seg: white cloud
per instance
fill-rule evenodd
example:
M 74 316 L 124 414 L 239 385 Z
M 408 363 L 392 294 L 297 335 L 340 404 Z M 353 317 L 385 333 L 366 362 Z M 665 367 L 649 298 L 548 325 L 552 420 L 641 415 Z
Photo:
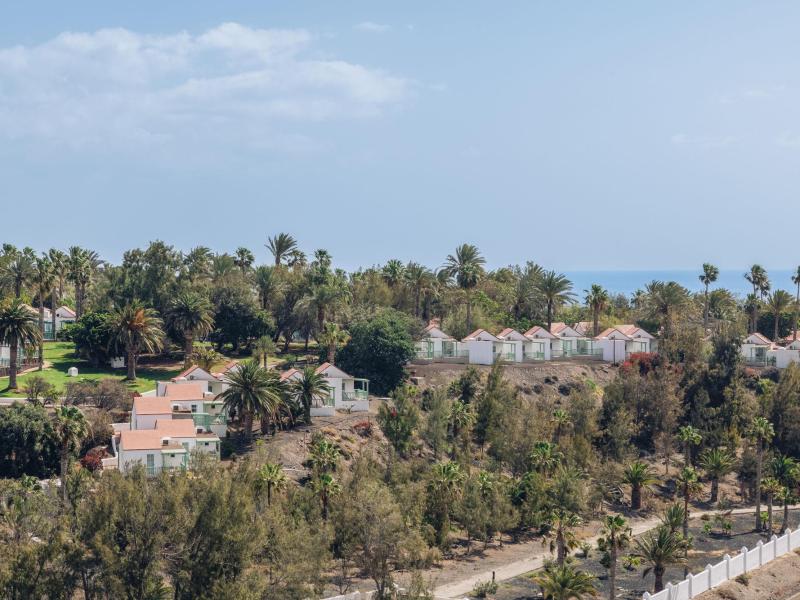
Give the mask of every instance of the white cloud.
M 276 139 L 306 140 L 304 132 L 291 131 L 305 123 L 376 116 L 403 103 L 410 95 L 412 84 L 407 79 L 352 62 L 318 58 L 314 36 L 306 30 L 253 29 L 236 23 L 225 23 L 198 35 L 180 32 L 169 35 L 145 35 L 122 29 L 105 29 L 90 33 L 63 33 L 39 45 L 0 48 L 0 138 L 66 143 L 72 146 L 127 144 L 163 144 L 171 140 L 212 138 L 217 135 L 233 141 L 251 138 L 262 147 L 270 146 L 261 137 L 275 133 Z
M 390 26 L 376 23 L 371 21 L 365 21 L 355 25 L 354 28 L 359 31 L 370 33 L 382 33 L 386 32 L 390 30 Z
M 691 135 L 684 133 L 678 133 L 671 136 L 670 140 L 672 144 L 680 146 L 694 146 L 708 148 L 718 148 L 731 146 L 737 142 L 736 138 L 732 136 L 703 136 Z
M 789 148 L 800 148 L 800 135 L 794 135 L 788 132 L 785 132 L 777 137 L 776 142 L 777 145 L 782 147 Z

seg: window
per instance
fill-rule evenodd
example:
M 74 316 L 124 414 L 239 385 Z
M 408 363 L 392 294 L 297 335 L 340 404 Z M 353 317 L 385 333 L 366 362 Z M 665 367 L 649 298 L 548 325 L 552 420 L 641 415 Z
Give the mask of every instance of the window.
M 197 406 L 196 404 L 192 404 L 191 407 L 191 411 L 192 413 L 196 413 L 197 411 Z

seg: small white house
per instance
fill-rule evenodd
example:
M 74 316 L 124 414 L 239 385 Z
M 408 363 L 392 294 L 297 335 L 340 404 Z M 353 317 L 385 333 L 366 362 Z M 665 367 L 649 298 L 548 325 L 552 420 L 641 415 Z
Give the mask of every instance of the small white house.
M 192 452 L 203 452 L 219 458 L 220 440 L 216 434 L 199 431 L 190 420 L 157 420 L 153 429 L 133 430 L 122 430 L 112 441 L 117 459 L 117 468 L 123 472 L 128 472 L 137 465 L 144 465 L 148 475 L 156 475 L 163 471 L 184 470 L 189 467 L 189 459 Z
M 483 329 L 478 329 L 462 340 L 466 346 L 468 351 L 470 364 L 476 364 L 491 365 L 498 359 L 502 360 L 513 361 L 515 357 L 513 349 L 513 344 L 505 341 Z
M 332 364 L 326 362 L 316 368 L 315 373 L 323 375 L 329 387 L 329 395 L 325 398 L 318 401 L 317 405 L 311 407 L 311 416 L 333 416 L 336 410 L 345 410 L 353 412 L 369 412 L 369 380 L 351 376 Z M 281 380 L 290 382 L 302 378 L 302 371 L 293 368 L 281 374 Z
M 523 358 L 525 362 L 531 362 L 543 360 L 547 361 L 551 359 L 551 345 L 557 338 L 543 327 L 535 326 L 524 333 L 524 335 L 528 341 L 525 345 Z
M 172 405 L 169 399 L 163 397 L 143 396 L 138 396 L 134 398 L 130 419 L 130 426 L 131 430 L 154 430 L 157 420 L 168 420 L 172 418 Z
M 648 353 L 654 350 L 653 345 L 654 337 L 646 331 L 641 328 L 631 324 L 626 324 L 608 328 L 599 334 L 595 339 L 595 345 L 601 349 L 603 360 L 614 363 L 622 362 L 635 353 Z
M 74 323 L 77 317 L 76 313 L 70 308 L 66 306 L 59 306 L 55 312 L 55 328 L 56 333 L 61 331 L 65 325 Z M 53 312 L 45 306 L 44 311 L 44 340 L 54 340 L 53 329 Z M 37 313 L 38 315 L 38 309 L 35 309 Z
M 157 397 L 166 398 L 170 403 L 174 419 L 191 418 L 197 427 L 202 427 L 204 431 L 211 431 L 223 438 L 227 433 L 227 413 L 222 400 L 218 399 L 216 394 L 207 389 L 212 382 L 201 379 L 193 380 L 179 378 L 171 382 L 157 382 Z
M 468 352 L 462 343 L 457 340 L 443 331 L 438 324 L 438 321 L 433 321 L 425 328 L 422 339 L 415 343 L 416 353 L 415 361 L 420 361 L 425 363 L 431 362 L 468 363 Z
M 228 387 L 225 383 L 223 374 L 211 374 L 197 365 L 193 365 L 175 377 L 170 381 L 179 383 L 185 381 L 192 382 L 205 382 L 207 391 L 217 395 L 221 393 Z
M 760 333 L 756 332 L 748 335 L 744 340 L 741 346 L 740 351 L 746 364 L 750 366 L 777 366 L 777 358 L 776 354 L 779 347 L 767 337 Z
M 556 339 L 551 342 L 551 358 L 567 358 L 577 356 L 593 356 L 595 353 L 591 339 L 565 323 L 561 322 L 556 322 L 551 325 L 550 332 Z
M 522 333 L 512 328 L 506 328 L 499 333 L 497 337 L 504 342 L 504 347 L 503 353 L 509 356 L 513 356 L 512 362 L 522 363 L 525 357 L 525 344 L 531 342 Z

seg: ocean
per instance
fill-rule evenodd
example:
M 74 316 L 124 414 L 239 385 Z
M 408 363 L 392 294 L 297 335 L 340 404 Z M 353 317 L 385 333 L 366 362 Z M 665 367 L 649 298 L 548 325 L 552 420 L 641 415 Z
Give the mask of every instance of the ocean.
M 629 296 L 637 289 L 644 289 L 647 284 L 653 280 L 668 281 L 675 281 L 693 292 L 703 291 L 703 286 L 699 279 L 701 270 L 633 270 L 627 271 L 619 270 L 617 271 L 569 271 L 564 273 L 572 282 L 575 293 L 582 299 L 585 290 L 594 283 L 598 283 L 612 293 L 621 293 Z M 739 270 L 721 270 L 717 280 L 709 289 L 726 288 L 738 296 L 743 298 L 753 290 L 743 275 L 749 268 L 743 268 Z M 785 289 L 794 295 L 797 286 L 791 280 L 794 271 L 785 269 L 781 270 L 767 270 L 773 289 Z

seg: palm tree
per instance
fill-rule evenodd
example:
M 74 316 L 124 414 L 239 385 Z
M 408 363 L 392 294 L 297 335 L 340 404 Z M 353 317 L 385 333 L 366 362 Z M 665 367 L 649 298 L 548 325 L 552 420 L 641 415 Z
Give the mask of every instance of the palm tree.
M 8 390 L 17 390 L 18 354 L 20 346 L 25 347 L 32 346 L 41 343 L 41 331 L 37 325 L 35 315 L 28 306 L 23 303 L 21 299 L 17 298 L 0 303 L 0 344 L 9 345 L 9 381 Z
M 168 309 L 167 318 L 172 327 L 184 337 L 184 368 L 191 366 L 194 340 L 198 337 L 204 337 L 213 330 L 214 319 L 212 307 L 208 299 L 198 293 L 191 291 L 180 292 L 172 301 Z
M 756 530 L 760 532 L 762 528 L 761 511 L 761 488 L 763 473 L 763 457 L 766 444 L 770 442 L 774 436 L 774 429 L 772 424 L 765 417 L 756 417 L 753 421 L 750 431 L 750 437 L 755 441 L 757 454 L 755 491 L 756 501 Z
M 480 253 L 477 247 L 471 244 L 462 244 L 456 248 L 455 254 L 449 255 L 441 272 L 448 278 L 455 278 L 457 286 L 464 292 L 466 300 L 466 327 L 468 331 L 472 331 L 471 296 L 472 292 L 484 275 L 485 258 Z
M 79 319 L 83 316 L 85 307 L 85 295 L 94 273 L 101 262 L 96 252 L 87 250 L 77 246 L 73 246 L 69 248 L 68 261 L 68 279 L 73 282 L 75 289 L 76 311 L 76 318 Z
M 775 477 L 768 477 L 763 480 L 762 487 L 762 492 L 766 495 L 767 501 L 768 513 L 767 530 L 770 535 L 773 533 L 773 506 L 775 498 L 781 496 L 785 488 Z
M 683 539 L 688 541 L 688 524 L 690 515 L 689 506 L 690 499 L 699 491 L 700 487 L 696 471 L 691 467 L 684 467 L 678 475 L 677 482 L 680 488 L 683 501 L 683 521 L 682 525 Z M 684 576 L 688 575 L 688 563 L 685 567 Z M 684 557 L 686 558 L 688 554 L 688 544 L 685 549 Z
M 59 449 L 60 459 L 60 473 L 62 497 L 66 502 L 67 496 L 66 478 L 69 464 L 69 457 L 80 448 L 83 441 L 89 434 L 89 426 L 82 412 L 75 406 L 62 406 L 56 407 L 52 425 L 53 437 Z
M 758 315 L 761 302 L 760 301 L 757 295 L 751 293 L 746 296 L 743 307 L 745 312 L 748 317 L 748 333 L 754 333 L 757 329 Z
M 137 300 L 112 313 L 110 323 L 112 338 L 110 343 L 125 350 L 127 361 L 127 380 L 136 381 L 136 369 L 138 358 L 142 352 L 154 353 L 159 351 L 163 346 L 164 333 L 162 321 L 154 310 L 141 305 Z
M 21 251 L 15 249 L 11 254 L 10 259 L 3 264 L 0 273 L 0 277 L 4 286 L 12 288 L 15 298 L 20 298 L 24 288 L 34 276 L 34 267 L 35 255 L 31 249 L 27 248 Z
M 312 487 L 314 491 L 319 497 L 321 502 L 323 519 L 327 521 L 330 498 L 338 493 L 342 489 L 330 473 L 324 473 L 312 480 Z
M 434 274 L 426 267 L 417 263 L 411 262 L 405 267 L 405 279 L 412 292 L 414 300 L 414 313 L 415 317 L 420 317 L 421 302 L 423 295 L 427 294 L 434 288 L 436 280 Z
M 274 258 L 276 267 L 281 266 L 282 262 L 290 256 L 297 248 L 297 242 L 292 236 L 287 233 L 280 233 L 273 237 L 269 237 L 266 245 L 267 249 L 271 252 Z
M 678 436 L 684 447 L 684 465 L 687 467 L 691 465 L 692 461 L 691 452 L 692 446 L 696 446 L 700 444 L 702 440 L 702 435 L 698 429 L 690 425 L 679 427 Z
M 452 432 L 452 436 L 455 441 L 461 438 L 466 455 L 469 456 L 471 430 L 476 421 L 476 415 L 472 406 L 459 399 L 455 399 L 451 405 L 450 410 L 449 420 Z
M 246 274 L 250 269 L 255 259 L 253 253 L 248 249 L 244 247 L 240 247 L 235 251 L 234 264 L 241 270 L 242 274 Z
M 771 465 L 771 470 L 773 475 L 788 492 L 783 499 L 783 517 L 781 533 L 784 533 L 788 526 L 789 516 L 789 502 L 793 495 L 792 491 L 796 489 L 800 478 L 800 466 L 796 460 L 786 455 L 778 454 L 773 459 Z
M 547 476 L 551 474 L 559 465 L 563 456 L 556 448 L 555 445 L 545 441 L 535 442 L 534 447 L 529 456 L 529 461 L 532 469 Z
M 784 290 L 776 290 L 769 295 L 766 304 L 769 313 L 774 316 L 773 340 L 777 340 L 779 336 L 779 331 L 780 317 L 793 305 L 794 300 L 789 293 Z
M 268 507 L 271 503 L 272 491 L 280 491 L 286 488 L 288 480 L 281 465 L 267 462 L 258 469 L 255 483 L 257 492 L 266 491 L 267 503 Z
M 744 275 L 745 279 L 753 285 L 753 294 L 759 296 L 763 299 L 771 286 L 766 270 L 761 266 L 755 263 L 750 269 L 750 271 Z
M 588 596 L 595 597 L 598 593 L 594 585 L 594 577 L 587 573 L 575 569 L 570 565 L 564 566 L 551 566 L 532 576 L 532 580 L 541 588 L 543 597 L 554 600 L 582 600 Z
M 536 282 L 536 291 L 540 294 L 546 305 L 546 310 L 548 330 L 549 332 L 552 328 L 553 319 L 558 309 L 565 304 L 573 302 L 575 295 L 572 291 L 572 282 L 563 275 L 551 270 L 543 272 Z
M 678 531 L 686 520 L 686 511 L 681 503 L 676 502 L 667 507 L 661 519 L 663 525 L 667 527 L 670 531 L 674 533 Z
M 559 444 L 563 435 L 572 425 L 572 420 L 569 412 L 563 409 L 557 409 L 553 411 L 552 417 L 552 421 L 554 425 L 553 440 L 556 446 Z
M 53 339 L 57 341 L 56 318 L 56 311 L 64 294 L 64 285 L 68 267 L 67 263 L 68 259 L 67 255 L 58 249 L 50 249 L 48 252 L 48 257 L 50 261 L 54 278 L 57 280 L 58 285 L 53 285 L 51 291 L 51 324 L 53 335 Z
M 270 265 L 263 265 L 256 268 L 254 275 L 255 283 L 261 308 L 264 310 L 270 309 L 279 299 L 284 288 L 284 285 L 275 267 Z
M 382 268 L 381 273 L 384 280 L 390 288 L 395 288 L 405 279 L 405 266 L 399 259 L 390 259 Z
M 715 448 L 705 450 L 700 456 L 699 463 L 708 478 L 711 482 L 711 489 L 710 502 L 715 504 L 718 500 L 719 480 L 733 471 L 735 459 L 732 453 L 725 449 Z
M 38 298 L 39 327 L 41 335 L 41 339 L 38 350 L 38 357 L 39 361 L 38 370 L 43 370 L 44 360 L 43 344 L 45 327 L 44 322 L 44 300 L 51 292 L 54 287 L 55 279 L 50 261 L 46 254 L 35 259 L 34 264 L 34 273 L 32 279 L 34 286 L 35 293 Z M 55 304 L 52 308 L 52 313 L 55 314 L 56 310 Z
M 608 292 L 599 284 L 592 284 L 590 290 L 583 290 L 586 294 L 585 299 L 586 304 L 592 312 L 593 324 L 593 336 L 599 335 L 599 318 L 601 313 L 607 306 L 610 300 Z
M 673 318 L 676 312 L 686 306 L 689 301 L 688 290 L 674 281 L 665 282 L 659 281 L 652 281 L 646 288 L 645 307 L 650 316 L 660 320 L 664 336 L 668 338 L 672 330 Z
M 245 437 L 248 441 L 252 440 L 252 426 L 255 415 L 260 415 L 262 420 L 277 415 L 283 402 L 283 396 L 280 376 L 276 373 L 261 368 L 258 362 L 250 360 L 242 363 L 236 368 L 228 370 L 224 380 L 228 386 L 219 396 L 228 412 L 235 411 L 240 418 L 243 425 Z
M 349 333 L 341 328 L 338 324 L 331 322 L 326 322 L 323 331 L 317 335 L 317 340 L 320 346 L 327 348 L 327 361 L 331 364 L 335 364 L 335 359 L 336 353 L 339 347 L 345 344 L 349 341 L 350 337 Z
M 627 466 L 623 473 L 623 482 L 631 486 L 631 506 L 632 510 L 637 510 L 641 509 L 642 501 L 642 494 L 643 490 L 647 489 L 652 485 L 657 482 L 657 478 L 648 464 L 640 461 L 635 461 Z
M 437 463 L 433 465 L 428 486 L 428 497 L 433 506 L 433 511 L 436 516 L 435 527 L 437 535 L 437 541 L 440 547 L 445 547 L 450 529 L 450 514 L 454 505 L 462 495 L 462 484 L 464 476 L 458 463 L 451 461 Z
M 269 354 L 274 354 L 276 351 L 276 346 L 274 341 L 268 336 L 263 336 L 254 341 L 252 354 L 262 365 L 264 369 L 268 368 L 268 360 Z
M 325 438 L 320 438 L 311 445 L 310 451 L 309 462 L 315 474 L 320 474 L 329 473 L 335 471 L 339 461 L 341 454 L 337 446 Z
M 688 543 L 684 538 L 675 532 L 670 531 L 668 527 L 662 525 L 635 540 L 636 548 L 634 555 L 648 562 L 649 566 L 643 572 L 644 578 L 652 571 L 655 577 L 654 586 L 654 594 L 664 589 L 663 577 L 667 566 L 685 564 L 685 559 L 683 555 Z
M 207 247 L 199 246 L 191 249 L 183 258 L 183 264 L 186 269 L 186 275 L 189 282 L 193 283 L 197 281 L 208 279 L 211 275 L 212 251 Z
M 196 344 L 193 349 L 192 358 L 192 362 L 211 374 L 213 366 L 223 361 L 224 357 L 219 353 L 210 345 L 204 345 Z
M 717 281 L 719 274 L 719 270 L 715 265 L 708 263 L 703 263 L 703 273 L 698 277 L 704 286 L 704 330 L 706 330 L 708 326 L 709 310 L 709 285 Z
M 307 425 L 311 425 L 311 406 L 328 398 L 331 392 L 331 388 L 327 382 L 326 378 L 315 370 L 313 366 L 308 366 L 303 369 L 300 377 L 291 383 L 291 393 L 302 407 L 304 416 L 304 421 Z
M 601 530 L 601 536 L 598 540 L 598 548 L 605 553 L 606 560 L 603 562 L 608 571 L 609 591 L 609 600 L 615 600 L 616 596 L 616 573 L 618 553 L 630 545 L 632 538 L 632 531 L 627 522 L 621 515 L 607 515 L 603 521 L 603 526 Z
M 558 508 L 551 511 L 547 518 L 547 522 L 549 526 L 547 537 L 551 538 L 550 549 L 551 554 L 555 549 L 556 555 L 556 561 L 559 566 L 563 566 L 567 556 L 567 552 L 577 546 L 577 539 L 574 533 L 574 529 L 580 526 L 582 522 L 580 517 L 576 514 L 562 508 Z
M 800 309 L 800 266 L 798 266 L 795 272 L 792 276 L 792 281 L 796 286 L 796 295 L 794 308 L 793 331 L 793 340 L 797 340 L 798 322 L 799 317 L 798 312 Z

